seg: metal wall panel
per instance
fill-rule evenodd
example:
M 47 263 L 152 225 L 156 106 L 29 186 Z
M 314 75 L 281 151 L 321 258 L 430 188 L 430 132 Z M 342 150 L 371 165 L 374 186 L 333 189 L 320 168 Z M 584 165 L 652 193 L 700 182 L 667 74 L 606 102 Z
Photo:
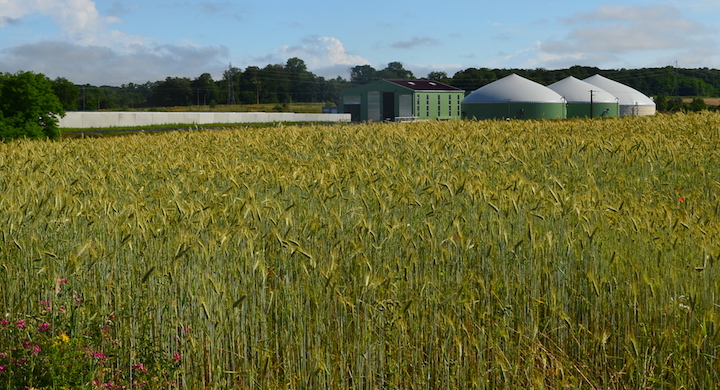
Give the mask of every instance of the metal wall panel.
M 399 95 L 399 117 L 408 118 L 413 116 L 412 111 L 412 95 L 408 94 Z
M 378 122 L 381 120 L 380 103 L 380 91 L 372 91 L 368 93 L 368 120 Z

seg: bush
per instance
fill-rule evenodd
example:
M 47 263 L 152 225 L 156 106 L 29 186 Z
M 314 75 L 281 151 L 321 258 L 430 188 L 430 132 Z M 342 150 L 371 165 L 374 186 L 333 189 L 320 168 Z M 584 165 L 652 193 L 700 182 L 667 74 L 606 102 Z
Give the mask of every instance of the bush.
M 53 90 L 51 81 L 43 75 L 30 72 L 19 72 L 15 74 L 0 75 L 0 140 L 5 141 L 18 138 L 41 138 L 58 139 L 60 135 L 58 124 L 58 118 L 66 114 L 59 99 Z

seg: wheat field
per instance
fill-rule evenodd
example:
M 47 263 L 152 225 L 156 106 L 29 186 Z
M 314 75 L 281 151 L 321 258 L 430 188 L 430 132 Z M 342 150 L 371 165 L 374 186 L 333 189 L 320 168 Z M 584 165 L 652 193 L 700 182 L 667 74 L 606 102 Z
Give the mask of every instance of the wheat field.
M 0 144 L 0 314 L 7 324 L 0 328 L 0 366 L 11 368 L 11 352 L 28 348 L 25 364 L 35 360 L 20 322 L 52 325 L 53 337 L 85 346 L 78 363 L 92 361 L 90 373 L 73 383 L 80 388 L 102 388 L 143 375 L 172 389 L 401 389 L 716 388 L 720 382 L 719 276 L 714 264 L 720 253 L 720 115 L 704 113 L 600 120 L 538 121 L 463 121 L 233 129 L 49 142 L 19 141 Z M 36 388 L 68 382 L 51 363 L 80 353 L 54 340 L 55 352 L 32 367 L 47 379 Z M 17 381 L 0 370 L 0 385 L 10 389 Z

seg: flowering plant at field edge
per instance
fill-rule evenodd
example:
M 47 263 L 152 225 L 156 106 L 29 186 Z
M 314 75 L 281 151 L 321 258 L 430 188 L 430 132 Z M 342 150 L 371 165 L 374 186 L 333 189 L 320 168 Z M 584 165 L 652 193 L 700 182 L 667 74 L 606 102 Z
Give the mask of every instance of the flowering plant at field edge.
M 0 318 L 0 388 L 36 389 L 90 387 L 98 389 L 149 388 L 175 388 L 179 385 L 172 380 L 179 369 L 182 354 L 176 352 L 170 357 L 164 358 L 152 347 L 138 355 L 149 360 L 126 365 L 121 357 L 128 355 L 122 342 L 112 337 L 117 325 L 116 315 L 92 316 L 89 324 L 83 324 L 87 330 L 79 331 L 71 325 L 70 316 L 81 309 L 82 300 L 77 300 L 77 293 L 66 294 L 68 279 L 58 279 L 57 285 L 53 286 L 52 299 L 40 300 L 37 313 L 7 314 Z

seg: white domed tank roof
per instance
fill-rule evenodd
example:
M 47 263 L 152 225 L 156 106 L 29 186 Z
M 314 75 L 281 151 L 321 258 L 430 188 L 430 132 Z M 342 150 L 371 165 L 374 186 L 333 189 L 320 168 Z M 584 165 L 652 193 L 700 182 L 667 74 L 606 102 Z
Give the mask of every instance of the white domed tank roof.
M 601 88 L 618 98 L 621 109 L 621 115 L 625 116 L 646 115 L 654 115 L 656 107 L 655 103 L 652 99 L 638 91 L 628 86 L 597 74 L 584 80 L 586 82 Z
M 578 79 L 572 76 L 566 78 L 548 86 L 548 88 L 560 94 L 569 103 L 587 103 L 591 102 L 591 92 L 592 94 L 592 102 L 597 103 L 614 103 L 619 100 L 613 95 L 600 87 Z
M 484 103 L 505 103 L 509 102 L 542 103 L 564 103 L 562 96 L 550 89 L 540 84 L 515 74 L 510 75 L 486 85 L 476 90 L 467 96 L 462 102 L 463 104 Z

